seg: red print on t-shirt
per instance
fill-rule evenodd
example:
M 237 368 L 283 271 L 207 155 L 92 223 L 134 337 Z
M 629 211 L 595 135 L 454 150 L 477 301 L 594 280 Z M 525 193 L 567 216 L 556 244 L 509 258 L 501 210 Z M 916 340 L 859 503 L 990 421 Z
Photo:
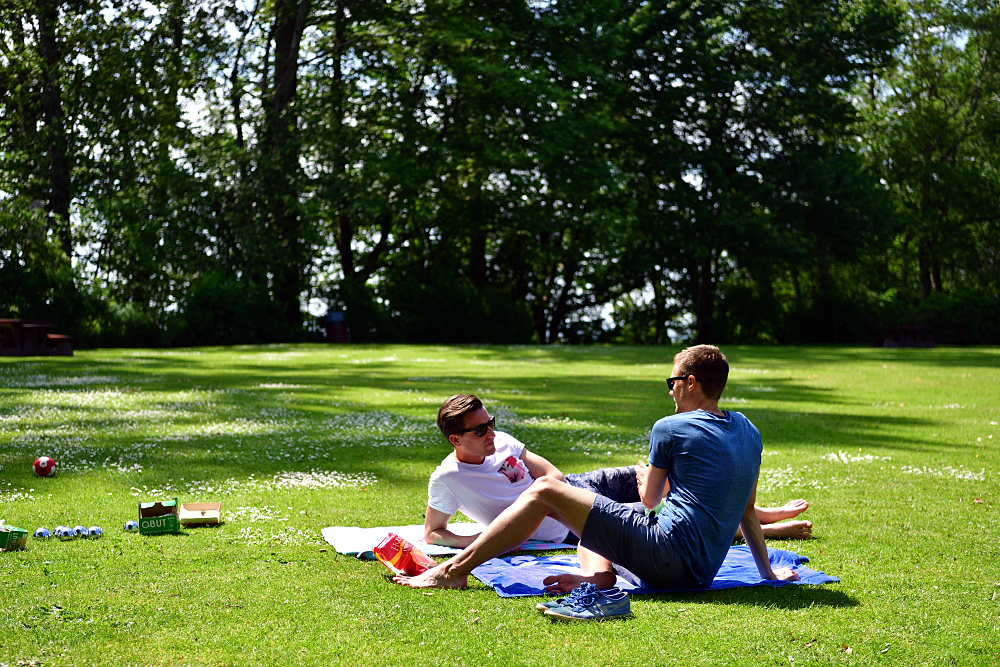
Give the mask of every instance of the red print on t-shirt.
M 506 459 L 499 469 L 499 472 L 505 475 L 511 483 L 515 483 L 523 479 L 527 473 L 521 461 L 512 455 Z

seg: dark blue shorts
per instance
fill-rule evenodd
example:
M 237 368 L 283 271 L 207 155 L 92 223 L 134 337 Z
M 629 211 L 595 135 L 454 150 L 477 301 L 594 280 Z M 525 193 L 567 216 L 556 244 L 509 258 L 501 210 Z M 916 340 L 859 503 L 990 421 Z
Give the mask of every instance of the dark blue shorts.
M 565 481 L 572 486 L 586 490 L 620 503 L 640 503 L 635 470 L 632 466 L 613 468 L 606 468 L 578 474 L 565 474 Z M 570 531 L 564 541 L 569 544 L 579 544 L 579 537 Z
M 669 588 L 695 588 L 699 587 L 687 566 L 680 558 L 670 543 L 665 532 L 659 528 L 655 515 L 649 518 L 641 507 L 619 503 L 598 494 L 589 513 L 580 542 L 582 546 L 614 562 L 616 574 L 636 585 L 643 583 L 654 587 Z
M 613 468 L 605 468 L 585 473 L 564 475 L 566 482 L 575 487 L 587 490 L 623 504 L 640 502 L 635 469 L 631 466 Z

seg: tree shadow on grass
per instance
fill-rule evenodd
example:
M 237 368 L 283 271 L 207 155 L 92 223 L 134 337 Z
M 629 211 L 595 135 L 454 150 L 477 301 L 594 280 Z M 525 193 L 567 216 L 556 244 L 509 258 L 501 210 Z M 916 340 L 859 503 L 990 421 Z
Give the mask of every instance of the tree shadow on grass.
M 725 346 L 725 351 L 732 365 L 737 366 L 753 364 L 768 367 L 779 367 L 792 365 L 806 371 L 809 365 L 849 366 L 860 362 L 869 363 L 890 363 L 931 365 L 946 368 L 979 368 L 1000 366 L 1000 348 L 965 347 L 925 348 L 876 348 L 831 346 L 827 347 L 768 347 Z
M 655 594 L 639 598 L 645 600 L 653 600 L 676 603 L 681 602 L 693 604 L 729 604 L 734 605 L 795 610 L 813 607 L 825 607 L 848 608 L 859 606 L 860 602 L 854 597 L 842 591 L 819 586 L 805 585 L 790 585 L 777 587 L 765 585 L 687 593 Z
M 454 377 L 476 379 L 476 384 L 455 384 L 438 364 L 427 369 L 443 377 L 407 382 L 414 369 L 403 354 L 398 362 L 387 361 L 393 348 L 356 348 L 352 354 L 372 357 L 363 363 L 342 363 L 335 350 L 317 353 L 318 346 L 287 347 L 297 355 L 286 365 L 270 361 L 266 347 L 257 355 L 213 354 L 177 356 L 154 351 L 121 359 L 86 359 L 87 372 L 112 374 L 124 384 L 141 381 L 140 390 L 179 392 L 195 387 L 214 392 L 210 401 L 220 407 L 229 402 L 234 410 L 216 413 L 200 399 L 159 398 L 178 411 L 170 427 L 194 433 L 180 442 L 142 433 L 142 427 L 120 434 L 114 419 L 99 406 L 61 406 L 81 429 L 100 432 L 105 456 L 145 440 L 157 440 L 208 480 L 289 469 L 335 468 L 348 472 L 372 471 L 383 482 L 411 487 L 450 451 L 432 423 L 438 406 L 420 399 L 445 396 L 462 391 L 481 392 L 488 409 L 508 408 L 523 419 L 499 426 L 532 447 L 543 444 L 558 466 L 579 458 L 569 449 L 582 439 L 600 444 L 620 436 L 624 443 L 618 453 L 630 459 L 645 454 L 642 438 L 656 420 L 674 411 L 662 377 L 616 378 L 597 374 L 566 374 L 555 376 L 499 373 L 492 377 L 488 366 L 461 366 Z M 947 420 L 879 412 L 858 403 L 854 394 L 848 403 L 833 390 L 770 374 L 765 383 L 776 391 L 758 394 L 747 393 L 762 382 L 736 374 L 731 383 L 729 396 L 742 392 L 752 400 L 723 407 L 743 411 L 762 429 L 766 449 L 865 443 L 885 449 L 908 451 L 945 451 L 954 447 L 930 435 L 929 431 Z M 542 359 L 566 363 L 576 358 L 599 364 L 647 364 L 672 357 L 673 349 L 564 348 L 454 348 L 457 353 L 518 364 Z M 381 446 L 368 435 L 337 434 L 324 427 L 324 418 L 349 412 L 376 411 L 419 416 L 428 432 L 401 430 L 386 437 L 398 440 L 412 439 L 414 446 Z M 806 359 L 844 363 L 851 361 L 851 351 L 831 349 L 737 348 L 735 358 L 800 364 Z M 235 434 L 198 427 L 243 416 L 263 420 L 267 408 L 292 414 L 305 424 L 277 424 L 271 432 Z M 379 404 L 343 400 L 342 386 L 350 390 L 371 389 L 377 383 Z M 30 372 L 71 373 L 63 360 L 32 363 Z M 944 354 L 953 359 L 978 359 L 979 364 L 998 358 L 988 350 Z M 278 451 L 313 454 L 318 446 L 337 459 L 277 458 Z M 158 417 L 133 412 L 121 424 L 156 424 Z M 836 406 L 836 411 L 805 413 L 804 404 Z M 102 385 L 58 386 L 53 389 L 74 390 L 100 389 Z M 153 469 L 144 476 L 148 485 L 163 481 Z M 525 417 L 552 416 L 553 422 L 529 423 Z M 575 427 L 571 421 L 580 418 L 591 423 Z M 591 460 L 585 463 L 592 468 L 607 461 Z M 294 390 L 291 402 L 280 397 Z M 143 364 L 124 368 L 142 358 Z M 231 456 L 241 449 L 249 455 Z M 871 361 L 867 350 L 858 353 Z M 419 347 L 413 354 L 428 354 Z M 891 355 L 901 351 L 875 351 Z

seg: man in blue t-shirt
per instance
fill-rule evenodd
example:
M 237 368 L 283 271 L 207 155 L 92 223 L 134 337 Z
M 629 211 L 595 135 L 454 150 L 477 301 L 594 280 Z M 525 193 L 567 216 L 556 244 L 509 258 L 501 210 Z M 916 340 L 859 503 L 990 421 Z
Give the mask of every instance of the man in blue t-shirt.
M 425 513 L 425 538 L 428 543 L 461 548 L 469 546 L 479 536 L 453 532 L 449 527 L 450 520 L 458 510 L 482 525 L 488 525 L 541 476 L 554 477 L 624 504 L 640 504 L 636 467 L 632 466 L 604 468 L 583 473 L 564 474 L 548 460 L 529 449 L 511 434 L 496 430 L 496 418 L 490 415 L 479 398 L 470 394 L 457 394 L 447 399 L 438 410 L 437 425 L 453 449 L 431 475 L 428 486 L 428 501 Z M 808 521 L 775 522 L 795 517 L 808 507 L 808 503 L 800 498 L 780 507 L 754 507 L 766 539 L 804 539 L 810 536 L 812 524 Z M 554 518 L 548 517 L 532 536 L 533 540 L 577 544 L 580 539 Z M 737 530 L 736 538 L 742 540 L 742 533 Z M 509 474 L 520 469 L 522 474 Z
M 581 537 L 579 555 L 584 574 L 549 577 L 545 582 L 551 592 L 567 592 L 588 581 L 601 589 L 613 587 L 616 574 L 634 582 L 640 579 L 653 586 L 667 588 L 695 588 L 709 585 L 726 555 L 737 526 L 741 528 L 762 578 L 791 581 L 799 578 L 790 568 L 771 569 L 754 505 L 762 450 L 760 433 L 741 413 L 719 411 L 718 402 L 728 378 L 728 361 L 715 346 L 699 345 L 677 353 L 668 385 L 678 414 L 658 420 L 651 435 L 649 463 L 635 466 L 640 498 L 645 508 L 654 509 L 666 492 L 664 509 L 653 516 L 547 476 L 540 477 L 471 544 L 455 557 L 416 577 L 396 576 L 395 582 L 415 587 L 465 587 L 468 574 L 478 565 L 523 543 L 549 515 Z

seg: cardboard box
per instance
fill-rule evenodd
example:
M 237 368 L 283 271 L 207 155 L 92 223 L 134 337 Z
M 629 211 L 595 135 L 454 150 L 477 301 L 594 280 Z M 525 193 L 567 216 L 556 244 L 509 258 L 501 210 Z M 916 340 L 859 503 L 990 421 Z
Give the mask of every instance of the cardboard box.
M 180 505 L 180 525 L 216 525 L 221 523 L 221 502 L 199 502 L 195 503 L 186 503 Z
M 0 552 L 21 549 L 26 546 L 28 533 L 27 530 L 8 525 L 2 525 L 0 528 Z
M 180 530 L 178 506 L 176 497 L 174 500 L 139 504 L 139 534 L 146 535 L 176 533 Z

